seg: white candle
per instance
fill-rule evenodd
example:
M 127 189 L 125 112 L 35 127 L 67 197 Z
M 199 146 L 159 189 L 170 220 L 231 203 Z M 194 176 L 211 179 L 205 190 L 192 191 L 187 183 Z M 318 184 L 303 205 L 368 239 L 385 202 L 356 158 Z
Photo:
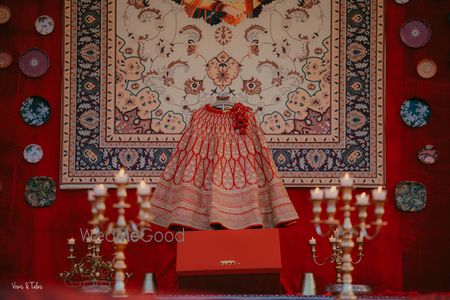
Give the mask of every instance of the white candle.
M 320 188 L 316 187 L 314 190 L 310 190 L 310 195 L 312 200 L 321 200 L 323 199 L 323 195 L 324 193 Z
M 150 186 L 147 185 L 144 180 L 142 180 L 139 185 L 137 189 L 138 194 L 144 196 L 146 196 L 150 194 Z
M 124 184 L 128 183 L 129 175 L 125 173 L 125 169 L 123 168 L 121 168 L 119 172 L 115 175 L 115 179 L 116 183 L 123 184 Z
M 107 194 L 107 188 L 102 184 L 100 184 L 95 186 L 93 194 L 96 196 L 106 196 Z
M 93 190 L 88 190 L 88 201 L 95 201 L 94 192 Z
M 359 236 L 358 236 L 356 240 L 358 243 L 362 243 L 364 239 L 362 232 L 361 232 Z
M 363 194 L 356 195 L 356 201 L 357 199 L 356 204 L 359 205 L 369 205 L 369 199 L 366 193 L 361 193 Z
M 332 186 L 332 187 L 325 190 L 325 198 L 328 199 L 336 199 L 338 196 L 338 192 L 339 192 L 336 187 L 337 186 Z
M 385 201 L 386 199 L 386 197 L 387 191 L 385 190 L 380 186 L 379 185 L 378 189 L 373 189 L 372 192 L 372 197 L 374 201 Z
M 316 241 L 314 237 L 311 237 L 310 241 L 309 239 L 309 244 L 312 245 L 316 245 Z
M 349 173 L 345 173 L 344 177 L 341 177 L 340 179 L 340 183 L 342 187 L 352 187 L 353 185 L 353 180 L 350 176 Z
M 74 245 L 75 243 L 75 239 L 73 238 L 69 238 L 68 241 L 69 246 L 70 245 Z

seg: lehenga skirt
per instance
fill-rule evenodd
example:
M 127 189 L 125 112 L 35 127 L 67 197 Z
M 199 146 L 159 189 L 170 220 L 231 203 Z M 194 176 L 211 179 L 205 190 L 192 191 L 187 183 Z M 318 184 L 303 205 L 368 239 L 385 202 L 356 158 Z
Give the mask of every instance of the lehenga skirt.
M 277 172 L 270 150 L 251 110 L 242 104 L 236 104 L 227 111 L 218 110 L 208 105 L 194 112 L 189 123 L 160 178 L 152 197 L 151 217 L 154 223 L 164 227 L 179 226 L 205 230 L 220 227 L 229 229 L 262 228 L 282 226 L 296 221 L 299 217 L 289 198 L 283 183 Z

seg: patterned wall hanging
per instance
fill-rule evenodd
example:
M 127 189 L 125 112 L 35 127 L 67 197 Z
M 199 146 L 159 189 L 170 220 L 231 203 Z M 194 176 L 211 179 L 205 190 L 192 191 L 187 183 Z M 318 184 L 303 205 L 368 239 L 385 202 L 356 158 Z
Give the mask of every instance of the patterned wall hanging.
M 359 185 L 378 185 L 384 183 L 384 81 L 384 30 L 383 1 L 329 0 L 284 1 L 280 0 L 218 1 L 168 0 L 136 1 L 65 0 L 64 77 L 64 103 L 61 176 L 61 186 L 92 184 L 96 182 L 112 182 L 114 172 L 122 166 L 128 169 L 133 180 L 157 181 L 194 110 L 215 100 L 218 95 L 229 95 L 234 102 L 243 102 L 253 109 L 269 144 L 276 164 L 287 185 L 315 185 L 336 183 L 343 172 L 351 172 Z

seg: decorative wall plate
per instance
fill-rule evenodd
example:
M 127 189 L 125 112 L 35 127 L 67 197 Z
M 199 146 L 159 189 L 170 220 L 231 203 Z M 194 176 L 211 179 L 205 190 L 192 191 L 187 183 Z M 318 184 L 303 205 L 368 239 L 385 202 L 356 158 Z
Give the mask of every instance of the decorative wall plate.
M 409 0 L 393 0 L 398 4 L 405 4 L 409 2 Z
M 425 58 L 427 59 L 422 59 L 417 65 L 417 73 L 423 78 L 430 78 L 434 76 L 436 74 L 437 70 L 437 66 L 435 62 L 431 59 Z
M 12 63 L 13 59 L 13 55 L 8 51 L 4 50 L 0 50 L 0 69 L 4 69 L 9 67 Z
M 9 7 L 5 5 L 0 5 L 0 24 L 3 24 L 8 22 L 11 16 L 11 12 Z
M 417 128 L 426 125 L 428 121 L 431 116 L 431 109 L 428 103 L 422 98 L 415 97 L 407 100 L 403 102 L 400 113 L 401 117 L 405 124 L 411 127 Z
M 51 114 L 51 110 L 50 106 L 48 102 L 45 98 L 38 96 L 33 96 L 26 98 L 23 102 L 20 110 L 22 118 L 27 125 L 35 126 L 39 126 L 45 124 L 49 119 Z
M 27 203 L 32 207 L 46 207 L 50 206 L 54 203 L 56 196 L 56 185 L 53 179 L 49 177 L 43 176 L 38 176 L 29 178 L 26 184 L 25 189 L 25 195 Z
M 403 24 L 402 28 L 400 30 L 400 36 L 402 41 L 408 46 L 414 48 L 419 48 L 425 46 L 431 38 L 431 29 L 430 25 L 426 22 L 422 20 L 416 19 L 411 19 Z
M 439 152 L 435 149 L 433 145 L 425 145 L 423 148 L 418 151 L 418 157 L 421 162 L 427 165 L 429 165 L 433 164 L 438 160 L 439 156 Z
M 30 48 L 23 53 L 20 57 L 19 62 L 19 67 L 24 75 L 35 78 L 44 75 L 47 71 L 49 67 L 49 59 L 47 53 L 41 49 L 37 48 Z
M 399 210 L 407 212 L 415 212 L 423 210 L 425 208 L 427 200 L 427 194 L 425 186 L 422 183 L 410 181 L 402 181 L 397 184 L 395 191 L 395 196 L 396 206 Z
M 54 31 L 54 23 L 53 19 L 49 16 L 45 15 L 42 15 L 37 18 L 35 22 L 36 31 L 42 35 L 47 35 Z
M 31 163 L 36 163 L 40 161 L 42 159 L 43 155 L 43 151 L 41 146 L 36 144 L 31 144 L 27 146 L 26 146 L 23 152 L 24 159 L 28 162 Z

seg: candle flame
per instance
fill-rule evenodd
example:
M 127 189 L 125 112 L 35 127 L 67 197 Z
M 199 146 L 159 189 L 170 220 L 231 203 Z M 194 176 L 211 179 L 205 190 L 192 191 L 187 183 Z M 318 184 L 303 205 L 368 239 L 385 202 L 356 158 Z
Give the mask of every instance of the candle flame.
M 364 191 L 361 195 L 361 197 L 366 197 L 366 193 Z
M 320 190 L 319 186 L 318 188 L 317 186 L 315 189 L 315 192 L 319 192 Z
M 332 186 L 330 190 L 334 192 L 335 190 L 336 192 L 336 186 Z
M 97 187 L 99 187 L 99 189 L 103 190 L 104 189 L 104 185 L 102 184 L 101 184 Z
M 140 186 L 143 187 L 147 186 L 146 185 L 145 181 L 143 180 L 140 181 Z
M 345 173 L 344 178 L 345 179 L 349 179 L 350 177 L 349 173 Z
M 125 169 L 123 168 L 121 168 L 119 172 L 119 175 L 122 176 L 125 174 Z
M 379 186 L 377 190 L 378 192 L 382 192 L 382 186 Z

